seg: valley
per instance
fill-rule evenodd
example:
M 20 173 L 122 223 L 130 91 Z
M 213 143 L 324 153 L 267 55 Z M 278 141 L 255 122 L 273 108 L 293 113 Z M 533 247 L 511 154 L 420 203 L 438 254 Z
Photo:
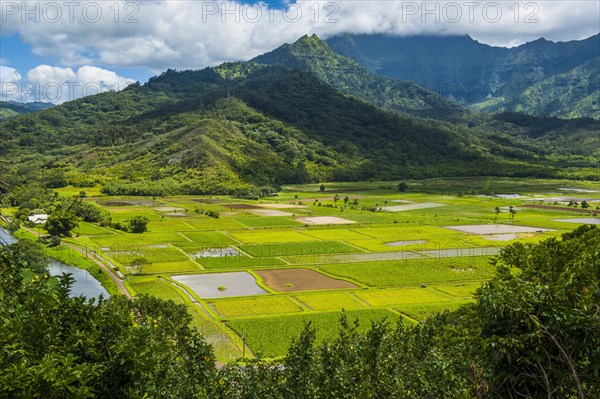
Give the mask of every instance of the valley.
M 286 186 L 275 196 L 252 201 L 225 196 L 168 196 L 162 197 L 98 196 L 91 190 L 85 200 L 99 207 L 113 223 L 123 223 L 137 215 L 149 219 L 148 230 L 140 235 L 81 221 L 72 238 L 63 238 L 63 244 L 74 245 L 105 260 L 123 280 L 132 295 L 146 294 L 186 305 L 194 319 L 194 324 L 214 347 L 219 361 L 260 354 L 269 358 L 284 356 L 291 338 L 300 333 L 305 322 L 310 321 L 318 328 L 319 341 L 333 336 L 340 309 L 347 309 L 350 320 L 359 320 L 364 329 L 374 320 L 382 318 L 411 325 L 424 321 L 431 314 L 454 309 L 471 302 L 474 291 L 494 274 L 495 268 L 490 261 L 502 248 L 515 242 L 534 243 L 569 231 L 581 223 L 599 223 L 600 193 L 595 182 L 491 178 L 408 180 L 406 191 L 398 191 L 397 184 L 389 182 L 327 183 L 322 191 L 318 185 Z M 587 200 L 588 208 L 564 206 L 572 200 Z M 68 187 L 55 190 L 62 195 L 72 195 L 78 189 Z M 39 235 L 46 235 L 45 231 L 38 227 Z M 8 215 L 17 209 L 5 209 Z

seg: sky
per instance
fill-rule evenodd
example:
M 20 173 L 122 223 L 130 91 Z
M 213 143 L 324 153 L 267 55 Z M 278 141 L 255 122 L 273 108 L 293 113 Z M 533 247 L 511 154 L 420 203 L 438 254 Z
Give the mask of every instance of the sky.
M 59 103 L 106 90 L 119 90 L 136 81 L 143 82 L 167 69 L 199 69 L 229 61 L 247 60 L 307 34 L 315 33 L 322 38 L 344 33 L 381 33 L 395 35 L 440 34 L 466 34 L 483 43 L 498 46 L 512 47 L 542 37 L 554 41 L 580 40 L 600 32 L 600 0 L 536 1 L 485 1 L 463 0 L 456 1 L 348 0 L 321 1 L 311 0 L 253 2 L 198 0 L 123 1 L 111 0 L 48 0 L 24 1 L 0 0 L 0 101 L 47 101 Z

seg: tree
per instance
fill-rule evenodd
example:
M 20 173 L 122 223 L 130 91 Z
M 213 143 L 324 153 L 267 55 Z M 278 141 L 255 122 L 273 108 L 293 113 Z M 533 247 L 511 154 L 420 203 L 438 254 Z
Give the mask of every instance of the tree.
M 10 398 L 134 398 L 151 397 L 168 399 L 185 398 L 205 399 L 214 397 L 211 392 L 215 374 L 214 357 L 211 348 L 190 325 L 192 320 L 184 306 L 143 295 L 132 300 L 119 295 L 92 303 L 81 297 L 71 298 L 69 295 L 73 279 L 69 274 L 55 279 L 46 273 L 33 274 L 15 251 L 0 248 L 0 355 L 0 369 L 2 373 L 0 380 L 0 396 Z
M 50 235 L 62 237 L 71 237 L 71 231 L 78 226 L 76 215 L 72 212 L 59 210 L 49 215 L 44 227 Z
M 551 238 L 536 245 L 516 243 L 504 249 L 495 263 L 497 275 L 476 294 L 476 325 L 480 326 L 483 340 L 480 353 L 487 370 L 489 389 L 498 397 L 569 398 L 600 397 L 600 387 L 597 379 L 600 372 L 600 341 L 598 311 L 600 284 L 597 274 L 600 269 L 600 229 L 596 226 L 584 225 L 570 233 L 564 233 L 561 240 Z
M 346 207 L 349 200 L 349 197 L 347 196 L 345 196 L 343 200 L 344 202 L 344 207 Z
M 585 200 L 584 199 L 581 203 L 581 208 L 583 209 L 587 209 L 589 206 L 588 202 Z
M 136 216 L 128 220 L 129 231 L 133 233 L 142 233 L 147 231 L 147 225 L 150 221 L 147 217 L 143 216 Z
M 511 219 L 514 219 L 514 217 L 517 212 L 517 211 L 513 206 L 509 206 L 509 211 Z
M 333 199 L 335 204 L 336 202 L 337 204 L 337 200 L 338 201 L 340 197 L 339 198 L 339 194 L 336 194 Z
M 495 207 L 495 212 L 496 216 L 495 220 L 497 220 L 498 216 L 501 211 L 499 207 L 497 207 L 499 206 Z
M 321 184 L 320 187 L 320 191 L 323 192 L 324 192 L 326 188 L 324 184 Z
M 400 182 L 397 187 L 398 191 L 403 192 L 404 192 L 408 189 L 408 185 L 404 182 Z

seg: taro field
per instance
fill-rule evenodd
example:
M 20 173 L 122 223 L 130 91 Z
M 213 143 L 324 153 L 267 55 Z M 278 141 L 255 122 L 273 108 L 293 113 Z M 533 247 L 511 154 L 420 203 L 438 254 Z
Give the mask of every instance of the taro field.
M 367 328 L 373 320 L 385 319 L 390 323 L 415 324 L 438 312 L 455 309 L 473 301 L 474 292 L 494 274 L 492 259 L 502 248 L 516 242 L 531 243 L 557 236 L 584 223 L 597 223 L 600 205 L 598 187 L 592 183 L 509 179 L 474 178 L 470 179 L 437 179 L 409 182 L 407 191 L 401 192 L 391 183 L 368 183 L 326 184 L 322 192 L 318 184 L 283 188 L 278 196 L 253 201 L 230 197 L 95 197 L 85 199 L 103 208 L 115 222 L 125 223 L 134 216 L 145 216 L 150 220 L 147 233 L 135 234 L 83 222 L 69 241 L 97 254 L 124 279 L 127 288 L 134 295 L 148 294 L 186 305 L 192 313 L 195 324 L 214 346 L 220 359 L 261 354 L 267 357 L 281 356 L 308 320 L 318 329 L 318 340 L 336 333 L 343 308 L 349 320 L 358 320 L 362 328 Z M 580 207 L 585 200 L 588 208 Z

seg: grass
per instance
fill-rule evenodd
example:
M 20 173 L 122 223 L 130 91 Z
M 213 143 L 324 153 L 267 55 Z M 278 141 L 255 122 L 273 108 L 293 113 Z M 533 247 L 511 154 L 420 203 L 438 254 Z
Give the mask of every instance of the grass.
M 227 299 L 211 302 L 211 304 L 218 313 L 225 317 L 230 317 L 253 316 L 265 314 L 275 314 L 301 312 L 302 309 L 285 296 L 265 296 L 263 297 L 237 299 Z
M 189 259 L 186 254 L 177 249 L 172 247 L 158 248 L 151 248 L 138 246 L 137 248 L 131 248 L 118 251 L 109 251 L 105 253 L 110 256 L 120 263 L 125 265 L 129 265 L 136 259 L 142 258 L 151 263 L 170 262 L 188 261 Z
M 375 307 L 382 306 L 389 306 L 403 304 L 415 304 L 448 302 L 453 300 L 425 288 L 404 288 L 401 289 L 371 290 L 356 292 L 356 296 L 370 305 Z
M 437 282 L 484 280 L 492 276 L 494 266 L 490 265 L 487 257 L 466 257 L 460 258 L 420 259 L 395 261 L 336 264 L 320 266 L 322 270 L 333 275 L 352 279 L 371 286 L 385 287 L 414 285 Z
M 333 337 L 339 332 L 340 311 L 297 315 L 271 316 L 230 320 L 227 324 L 237 333 L 245 338 L 247 344 L 255 354 L 259 353 L 266 357 L 277 357 L 285 354 L 290 344 L 302 331 L 306 323 L 310 322 L 317 332 L 317 341 L 321 343 L 324 339 Z M 372 321 L 380 321 L 386 319 L 392 322 L 399 320 L 400 316 L 386 309 L 363 309 L 346 311 L 350 324 L 359 319 L 360 325 L 359 330 L 367 330 L 370 326 Z
M 165 280 L 152 276 L 132 276 L 127 284 L 134 290 L 136 294 L 144 294 L 154 296 L 161 299 L 170 300 L 181 305 L 185 303 L 181 291 Z
M 316 239 L 305 235 L 300 232 L 292 230 L 274 229 L 263 229 L 265 230 L 239 231 L 229 233 L 230 236 L 239 241 L 246 244 L 280 243 L 304 242 L 311 241 L 316 241 Z
M 423 321 L 435 314 L 442 313 L 446 311 L 452 311 L 456 310 L 460 307 L 471 302 L 467 301 L 454 301 L 450 302 L 432 303 L 408 304 L 396 306 L 393 308 L 402 313 L 407 315 L 411 318 L 418 321 Z
M 176 262 L 161 262 L 149 264 L 142 267 L 142 273 L 147 274 L 175 273 L 188 272 L 195 272 L 201 270 L 199 266 L 195 263 L 191 261 L 178 261 Z
M 181 234 L 193 241 L 195 245 L 200 244 L 208 246 L 209 245 L 231 245 L 236 244 L 236 241 L 219 232 L 199 231 L 189 231 Z
M 476 290 L 482 286 L 481 282 L 477 282 L 475 283 L 447 284 L 441 285 L 437 285 L 433 286 L 433 288 L 444 293 L 454 296 L 458 297 L 471 298 Z
M 285 262 L 277 258 L 271 257 L 252 258 L 245 256 L 229 256 L 225 257 L 215 257 L 199 258 L 195 260 L 207 269 L 216 269 L 239 268 L 245 268 L 267 266 L 285 265 Z
M 100 247 L 108 247 L 114 250 L 119 250 L 125 248 L 129 248 L 137 246 L 144 246 L 161 244 L 185 242 L 188 241 L 182 236 L 175 232 L 150 232 L 138 234 L 122 232 L 114 235 L 98 236 L 91 237 L 92 241 Z
M 361 232 L 367 229 L 354 229 L 340 228 L 338 229 L 306 230 L 302 233 L 314 238 L 327 241 L 334 240 L 346 241 L 355 240 L 359 240 L 364 239 L 369 237 L 365 235 Z
M 218 218 L 204 217 L 206 218 L 186 220 L 194 229 L 201 230 L 219 230 L 240 229 L 246 227 L 235 220 L 231 218 Z
M 283 243 L 265 244 L 243 245 L 242 249 L 254 256 L 259 257 L 269 257 L 278 256 L 297 257 L 299 256 L 338 253 L 350 253 L 361 252 L 361 250 L 338 241 L 314 241 L 312 242 L 297 242 Z
M 100 227 L 94 224 L 85 222 L 79 222 L 79 227 L 74 230 L 75 234 L 84 235 L 105 235 L 113 233 L 108 229 Z
M 340 292 L 319 292 L 321 293 L 295 295 L 295 298 L 313 310 L 323 311 L 345 309 L 357 309 L 364 306 L 350 293 Z

